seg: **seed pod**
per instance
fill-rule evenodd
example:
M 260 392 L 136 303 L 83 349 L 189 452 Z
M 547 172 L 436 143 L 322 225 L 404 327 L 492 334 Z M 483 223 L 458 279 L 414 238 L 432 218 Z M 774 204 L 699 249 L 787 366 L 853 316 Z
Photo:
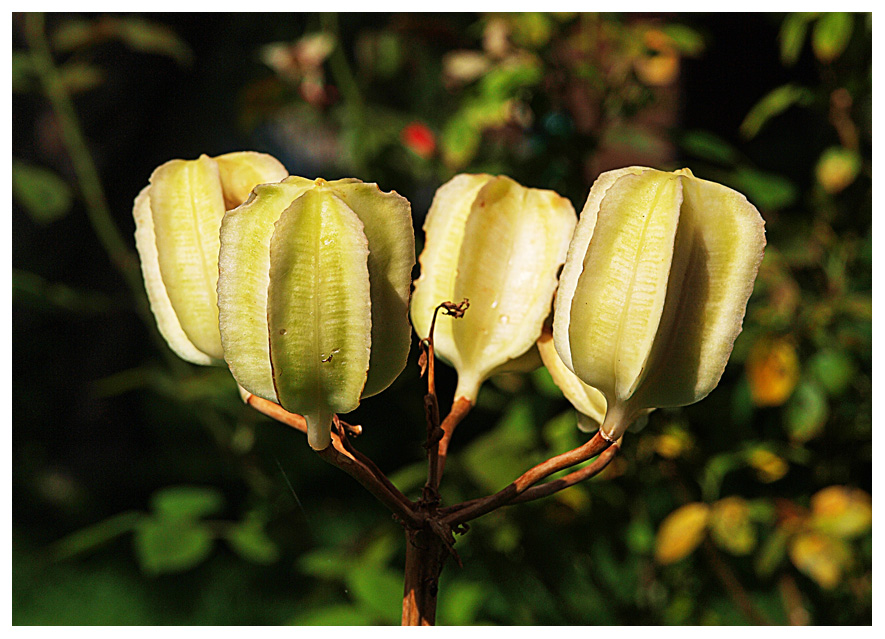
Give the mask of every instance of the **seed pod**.
M 329 446 L 332 415 L 353 411 L 362 399 L 387 388 L 404 368 L 410 345 L 410 329 L 407 316 L 411 270 L 416 259 L 409 201 L 394 193 L 382 193 L 376 185 L 348 179 L 330 182 L 320 179 L 314 181 L 292 176 L 279 183 L 261 185 L 244 205 L 227 213 L 222 222 L 218 288 L 219 318 L 224 357 L 241 387 L 307 419 L 309 444 L 317 451 Z
M 216 297 L 216 284 L 218 275 L 219 231 L 224 212 L 242 203 L 257 184 L 282 180 L 287 174 L 285 168 L 271 156 L 253 152 L 236 152 L 213 158 L 203 155 L 197 160 L 171 160 L 153 171 L 149 184 L 136 198 L 133 211 L 136 225 L 135 237 L 148 297 L 160 331 L 174 352 L 184 359 L 196 364 L 223 364 Z
M 422 274 L 416 282 L 411 307 L 411 316 L 417 335 L 427 338 L 435 308 L 442 302 L 469 299 L 469 308 L 462 318 L 456 319 L 439 314 L 434 329 L 435 352 L 458 371 L 458 386 L 454 395 L 474 402 L 482 382 L 495 373 L 528 362 L 537 365 L 537 355 L 532 351 L 551 306 L 558 270 L 564 259 L 576 218 L 571 202 L 551 191 L 525 188 L 509 178 L 464 174 L 455 177 L 438 190 L 425 221 L 426 244 L 420 258 Z
M 552 334 L 547 327 L 542 333 L 537 344 L 543 363 L 550 373 L 553 380 L 565 397 L 574 407 L 578 412 L 578 427 L 585 432 L 595 431 L 603 421 L 606 410 L 606 400 L 601 392 L 583 382 L 570 370 L 564 364 L 554 347 Z
M 609 439 L 617 439 L 640 412 L 648 408 L 682 406 L 701 400 L 718 384 L 741 325 L 765 246 L 764 223 L 757 210 L 740 194 L 723 186 L 696 178 L 686 169 L 669 173 L 641 167 L 632 167 L 602 174 L 592 188 L 570 246 L 555 304 L 553 331 L 556 349 L 566 366 L 584 382 L 602 391 L 609 405 L 602 431 Z

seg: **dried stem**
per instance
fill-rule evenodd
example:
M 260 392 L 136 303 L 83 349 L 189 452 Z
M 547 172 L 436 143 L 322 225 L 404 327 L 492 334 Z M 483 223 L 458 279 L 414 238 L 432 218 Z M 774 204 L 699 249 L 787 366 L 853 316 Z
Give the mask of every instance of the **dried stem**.
M 469 502 L 453 512 L 449 508 L 449 513 L 443 518 L 442 523 L 450 527 L 454 527 L 476 518 L 510 502 L 518 496 L 525 492 L 539 481 L 552 474 L 588 460 L 604 451 L 611 444 L 598 431 L 594 437 L 583 445 L 572 450 L 547 460 L 527 471 L 513 482 L 499 492 L 487 497 Z
M 510 501 L 508 505 L 530 501 L 545 497 L 595 476 L 604 470 L 616 455 L 620 448 L 618 444 L 614 443 L 601 453 L 595 461 L 582 468 L 563 477 L 540 485 L 536 485 L 530 488 Z
M 441 482 L 447 456 L 448 447 L 455 428 L 464 418 L 469 413 L 473 406 L 472 402 L 464 397 L 459 397 L 454 402 L 449 413 L 440 426 L 442 431 L 442 435 L 439 441 L 437 454 L 438 458 L 436 469 L 434 476 L 434 485 L 437 489 Z
M 324 460 L 342 469 L 358 481 L 406 524 L 412 526 L 423 526 L 424 519 L 414 511 L 414 504 L 397 489 L 377 466 L 363 454 L 355 450 L 347 439 L 346 434 L 349 425 L 338 423 L 332 434 L 332 442 L 329 447 L 318 453 Z M 307 434 L 306 420 L 302 416 L 287 411 L 275 403 L 248 393 L 245 397 L 246 403 L 267 416 Z

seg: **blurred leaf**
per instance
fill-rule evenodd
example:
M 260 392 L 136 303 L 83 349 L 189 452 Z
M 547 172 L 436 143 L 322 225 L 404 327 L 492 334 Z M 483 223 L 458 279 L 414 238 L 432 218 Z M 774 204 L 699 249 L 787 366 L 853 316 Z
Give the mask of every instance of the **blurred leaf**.
M 753 401 L 758 406 L 777 406 L 782 404 L 791 396 L 799 377 L 799 361 L 794 342 L 788 338 L 763 338 L 756 341 L 751 350 L 745 365 L 745 370 Z
M 196 519 L 217 513 L 222 509 L 224 501 L 223 496 L 218 489 L 211 487 L 187 486 L 177 486 L 163 489 L 155 493 L 151 499 L 151 504 L 154 511 L 161 517 L 172 520 L 189 519 Z
M 688 556 L 700 545 L 705 535 L 710 513 L 710 508 L 707 504 L 697 502 L 687 504 L 670 513 L 663 521 L 657 532 L 655 558 L 659 564 L 669 564 L 674 563 Z
M 719 494 L 722 482 L 725 476 L 730 472 L 743 466 L 744 462 L 744 455 L 738 452 L 731 452 L 717 455 L 708 460 L 703 470 L 700 481 L 704 497 L 709 500 L 715 499 Z
M 491 66 L 491 60 L 482 52 L 470 50 L 457 50 L 446 53 L 443 57 L 443 73 L 448 82 L 455 85 L 468 84 L 479 78 L 488 71 Z
M 789 539 L 789 535 L 780 528 L 776 528 L 764 539 L 761 547 L 754 560 L 754 567 L 758 575 L 762 578 L 767 578 L 774 574 L 777 569 L 781 566 L 786 557 L 787 543 Z
M 534 370 L 531 374 L 534 389 L 542 396 L 554 399 L 563 399 L 563 393 L 553 380 L 549 370 L 543 366 Z
M 832 62 L 842 54 L 847 47 L 853 30 L 853 15 L 849 13 L 839 12 L 822 13 L 815 25 L 812 36 L 812 47 L 818 59 L 825 63 Z
M 625 539 L 627 546 L 631 552 L 638 554 L 651 554 L 655 546 L 655 532 L 647 516 L 637 516 L 631 518 L 630 522 L 627 527 Z
M 170 29 L 163 25 L 136 17 L 118 19 L 114 24 L 116 34 L 122 42 L 135 51 L 146 53 L 164 55 L 172 58 L 182 65 L 190 64 L 193 57 L 190 47 Z
M 756 547 L 756 534 L 750 516 L 750 508 L 746 501 L 739 497 L 734 496 L 719 500 L 713 504 L 709 517 L 709 526 L 712 539 L 721 548 L 735 555 L 747 555 Z
M 779 115 L 794 105 L 806 106 L 812 102 L 813 94 L 809 89 L 792 84 L 787 84 L 774 89 L 761 99 L 749 112 L 740 126 L 741 133 L 748 139 L 755 137 L 766 123 L 775 116 Z
M 97 21 L 81 19 L 69 19 L 57 25 L 52 34 L 52 43 L 53 49 L 61 53 L 70 52 L 90 44 L 102 37 L 101 30 Z
M 401 67 L 403 56 L 403 47 L 397 34 L 389 31 L 380 31 L 362 35 L 358 40 L 356 46 L 356 54 L 362 66 L 370 73 L 381 79 L 388 79 L 393 77 Z
M 301 556 L 298 561 L 298 568 L 304 573 L 322 579 L 343 579 L 350 569 L 353 563 L 351 558 L 337 549 L 319 548 Z
M 469 478 L 483 488 L 494 491 L 499 490 L 514 480 L 531 465 L 530 461 L 535 457 L 537 448 L 531 407 L 527 401 L 518 400 L 511 404 L 507 412 L 492 431 L 474 440 L 464 452 L 463 458 Z
M 812 518 L 812 523 L 815 528 L 830 535 L 843 539 L 850 539 L 866 533 L 872 526 L 872 501 L 870 495 L 859 489 L 842 486 L 830 486 L 819 491 L 811 498 Z
M 576 414 L 574 410 L 567 410 L 547 422 L 542 429 L 543 439 L 547 444 L 549 450 L 556 454 L 570 450 L 580 445 L 583 438 L 579 436 L 579 431 L 576 425 Z M 578 467 L 567 469 L 570 472 Z
M 356 565 L 347 574 L 345 579 L 355 599 L 364 607 L 371 610 L 376 614 L 377 618 L 390 625 L 399 625 L 401 618 L 403 591 L 402 577 L 392 571 L 372 566 Z
M 817 352 L 808 362 L 807 369 L 831 396 L 837 397 L 841 395 L 849 388 L 856 373 L 856 368 L 850 355 L 845 350 L 826 349 Z
M 797 200 L 797 190 L 794 184 L 786 178 L 747 167 L 739 167 L 730 178 L 733 186 L 746 194 L 747 198 L 764 211 L 782 209 L 791 205 Z
M 91 551 L 136 528 L 144 514 L 137 512 L 124 512 L 73 533 L 56 542 L 50 547 L 49 554 L 54 560 L 63 561 L 84 553 Z
M 12 269 L 12 297 L 13 303 L 29 303 L 39 307 L 54 307 L 65 311 L 79 313 L 100 313 L 111 309 L 113 305 L 111 299 L 102 293 L 75 289 L 64 284 L 48 282 L 37 274 L 17 269 Z
M 84 62 L 71 61 L 67 63 L 58 70 L 62 81 L 68 91 L 73 94 L 87 91 L 96 87 L 104 82 L 106 75 L 102 69 Z
M 808 24 L 816 15 L 814 13 L 802 12 L 788 13 L 782 24 L 779 36 L 780 44 L 780 57 L 784 65 L 788 66 L 792 66 L 798 61 L 805 40 Z
M 440 137 L 440 142 L 444 159 L 448 167 L 457 170 L 467 165 L 475 156 L 481 141 L 481 130 L 469 112 L 463 112 L 448 121 Z
M 789 543 L 789 556 L 794 565 L 802 572 L 814 580 L 824 589 L 831 589 L 840 583 L 844 570 L 850 561 L 850 553 L 845 544 L 841 541 L 816 532 L 803 532 L 794 536 Z
M 798 387 L 786 407 L 784 417 L 786 426 L 792 440 L 800 442 L 806 442 L 820 434 L 825 426 L 829 413 L 827 401 L 824 393 L 816 383 L 809 381 L 803 381 Z
M 333 605 L 325 607 L 312 608 L 294 617 L 290 623 L 299 626 L 371 626 L 375 621 L 375 616 L 371 613 L 353 605 Z
M 738 152 L 729 144 L 715 134 L 703 131 L 689 131 L 682 135 L 679 141 L 683 149 L 689 154 L 699 158 L 725 166 L 732 166 L 738 162 Z
M 212 550 L 213 538 L 209 530 L 204 526 L 186 519 L 148 518 L 140 522 L 134 538 L 136 555 L 142 568 L 146 573 L 154 575 L 186 571 L 198 565 L 208 557 Z
M 226 539 L 235 552 L 248 561 L 260 564 L 272 564 L 279 560 L 279 550 L 276 545 L 267 535 L 265 531 L 265 524 L 262 518 L 251 512 L 248 517 L 243 521 L 230 528 L 226 535 Z
M 450 582 L 443 582 L 440 589 L 438 607 L 438 620 L 441 625 L 452 626 L 463 626 L 474 625 L 477 620 L 477 614 L 488 597 L 489 584 L 454 580 Z
M 26 51 L 14 50 L 12 53 L 12 64 L 11 71 L 12 79 L 11 83 L 13 92 L 25 92 L 34 88 L 36 80 L 32 57 L 30 53 Z
M 789 469 L 788 463 L 781 457 L 777 455 L 763 445 L 751 448 L 747 455 L 747 460 L 750 466 L 755 470 L 757 478 L 764 483 L 771 483 L 780 479 L 785 476 Z
M 685 25 L 679 24 L 669 24 L 661 26 L 661 30 L 670 37 L 680 53 L 690 57 L 700 55 L 704 49 L 704 39 L 697 31 Z
M 45 168 L 32 165 L 13 159 L 12 164 L 12 185 L 13 195 L 37 223 L 46 224 L 53 222 L 65 216 L 70 210 L 73 200 L 73 195 L 70 187 L 64 180 L 51 170 Z
M 531 12 L 509 14 L 513 39 L 516 44 L 530 48 L 541 48 L 549 42 L 552 34 L 553 26 L 550 16 L 545 13 Z
M 841 147 L 830 147 L 821 154 L 815 169 L 816 178 L 827 193 L 836 194 L 841 192 L 855 181 L 862 167 L 862 161 L 860 155 L 855 151 Z

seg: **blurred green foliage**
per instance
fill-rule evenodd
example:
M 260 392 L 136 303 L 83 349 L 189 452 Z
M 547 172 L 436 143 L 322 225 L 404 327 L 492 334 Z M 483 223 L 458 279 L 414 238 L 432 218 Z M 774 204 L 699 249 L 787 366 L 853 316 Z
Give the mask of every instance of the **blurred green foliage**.
M 871 624 L 872 111 L 871 14 L 673 15 L 553 14 L 50 16 L 47 32 L 60 84 L 73 97 L 112 215 L 109 221 L 129 236 L 131 202 L 155 166 L 169 159 L 248 148 L 274 153 L 294 174 L 331 178 L 354 175 L 409 197 L 419 229 L 435 188 L 458 171 L 504 173 L 528 186 L 557 189 L 579 208 L 598 172 L 631 164 L 682 167 L 745 192 L 766 218 L 768 245 L 741 335 L 719 388 L 695 407 L 654 412 L 641 432 L 628 432 L 621 456 L 598 478 L 545 499 L 497 511 L 477 520 L 457 544 L 465 567 L 447 566 L 441 582 L 438 621 L 443 624 Z M 243 407 L 226 371 L 194 368 L 172 357 L 137 310 L 144 294 L 120 277 L 132 255 L 106 255 L 102 226 L 59 117 L 41 93 L 45 78 L 18 14 L 13 21 L 13 624 L 398 624 L 403 558 L 402 531 L 359 486 L 315 457 L 299 436 Z M 442 490 L 446 504 L 497 490 L 535 463 L 584 441 L 566 402 L 543 370 L 490 381 L 455 439 Z M 415 362 L 381 400 L 365 402 L 353 418 L 366 429 L 358 445 L 413 497 L 423 484 L 423 408 Z M 441 397 L 454 388 L 450 371 L 439 367 Z

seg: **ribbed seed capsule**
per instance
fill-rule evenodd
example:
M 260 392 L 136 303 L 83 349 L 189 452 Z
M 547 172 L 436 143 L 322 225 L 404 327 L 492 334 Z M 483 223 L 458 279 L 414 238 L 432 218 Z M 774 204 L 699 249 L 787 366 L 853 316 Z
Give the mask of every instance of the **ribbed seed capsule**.
M 420 259 L 422 272 L 416 283 L 411 306 L 411 316 L 418 336 L 427 337 L 435 308 L 442 302 L 469 299 L 470 305 L 463 318 L 455 319 L 440 314 L 435 325 L 434 338 L 435 352 L 455 367 L 458 373 L 456 396 L 475 401 L 481 383 L 494 373 L 520 366 L 525 361 L 536 367 L 538 360 L 533 348 L 550 309 L 558 269 L 563 262 L 576 219 L 574 210 L 568 200 L 551 191 L 524 188 L 510 178 L 485 175 L 458 175 L 438 190 L 425 222 L 426 243 Z
M 645 409 L 687 405 L 704 398 L 718 383 L 741 325 L 765 246 L 764 223 L 757 210 L 739 193 L 720 185 L 695 178 L 687 168 L 670 174 L 639 166 L 603 174 L 594 184 L 574 236 L 560 280 L 553 323 L 554 344 L 564 363 L 585 383 L 602 391 L 609 406 L 601 431 L 608 437 L 617 440 L 632 420 Z
M 133 211 L 136 227 L 135 237 L 148 297 L 160 331 L 173 350 L 182 358 L 196 364 L 223 364 L 216 297 L 216 284 L 218 276 L 219 230 L 224 212 L 241 204 L 257 184 L 282 180 L 287 174 L 285 168 L 272 156 L 251 152 L 236 152 L 213 158 L 204 155 L 196 160 L 172 160 L 155 169 L 149 183 L 136 198 Z
M 405 367 L 410 344 L 410 331 L 407 314 L 411 269 L 416 260 L 409 202 L 397 194 L 381 192 L 377 186 L 350 179 L 331 182 L 290 177 L 277 184 L 261 185 L 247 203 L 225 215 L 221 230 L 218 290 L 219 316 L 224 355 L 237 382 L 249 392 L 280 404 L 284 409 L 304 415 L 308 423 L 308 441 L 318 451 L 329 445 L 332 415 L 353 411 L 362 399 L 386 389 Z

